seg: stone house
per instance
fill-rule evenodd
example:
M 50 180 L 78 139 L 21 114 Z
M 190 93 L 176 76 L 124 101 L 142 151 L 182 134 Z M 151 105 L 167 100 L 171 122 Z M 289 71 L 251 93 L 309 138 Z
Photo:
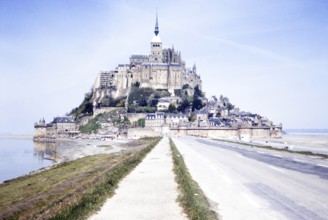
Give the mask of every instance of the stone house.
M 157 107 L 157 111 L 167 111 L 170 105 L 172 104 L 176 106 L 176 108 L 181 101 L 181 98 L 176 96 L 172 96 L 170 97 L 164 97 L 159 99 L 158 102 Z
M 196 110 L 195 112 L 196 116 L 196 120 L 201 121 L 206 121 L 208 120 L 208 116 L 209 112 L 207 110 L 203 109 L 201 110 Z
M 189 122 L 188 117 L 187 115 L 179 113 L 180 114 L 166 114 L 165 119 L 167 120 L 165 120 L 167 125 L 169 125 L 169 127 L 177 127 L 181 124 L 185 124 Z
M 161 112 L 154 112 L 156 113 L 151 113 L 147 114 L 146 118 L 145 119 L 145 127 L 160 127 L 164 125 L 165 121 L 165 113 Z
M 37 139 L 38 138 L 66 138 L 76 136 L 80 133 L 77 129 L 75 121 L 70 117 L 55 117 L 53 121 L 47 124 L 46 124 L 44 119 L 41 119 L 37 124 L 36 122 L 34 126 L 35 130 L 33 138 Z

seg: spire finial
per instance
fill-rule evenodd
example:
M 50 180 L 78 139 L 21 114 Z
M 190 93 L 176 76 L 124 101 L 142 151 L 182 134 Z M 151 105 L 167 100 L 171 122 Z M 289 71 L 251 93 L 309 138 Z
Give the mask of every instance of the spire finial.
M 156 36 L 159 34 L 158 20 L 157 9 L 156 10 L 156 17 L 155 30 L 154 32 Z

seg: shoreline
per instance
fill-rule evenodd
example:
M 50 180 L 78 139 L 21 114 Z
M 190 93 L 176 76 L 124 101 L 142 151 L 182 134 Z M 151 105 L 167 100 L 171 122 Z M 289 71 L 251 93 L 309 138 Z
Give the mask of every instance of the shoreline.
M 127 143 L 132 140 L 127 139 L 117 140 L 109 140 L 87 139 L 77 139 L 61 138 L 56 139 L 41 139 L 33 140 L 34 143 L 41 144 L 53 143 L 57 145 L 54 152 L 55 154 L 43 159 L 48 159 L 52 160 L 56 163 L 66 162 L 74 160 L 88 156 L 99 154 L 107 154 L 118 153 L 125 149 L 121 144 Z
M 65 138 L 55 139 L 51 139 L 33 140 L 32 136 L 29 138 L 23 138 L 20 136 L 13 136 L 9 137 L 0 137 L 0 140 L 31 140 L 33 143 L 35 149 L 41 152 L 49 152 L 44 155 L 42 159 L 52 161 L 53 163 L 49 165 L 35 169 L 11 178 L 0 181 L 0 185 L 1 184 L 38 173 L 55 168 L 65 162 L 73 161 L 84 157 L 102 154 L 117 154 L 124 151 L 128 148 L 122 145 L 126 143 L 130 142 L 130 139 L 107 140 L 85 139 L 73 139 Z
M 142 160 L 157 144 L 161 140 L 160 136 L 155 138 L 136 140 L 132 143 L 125 144 L 126 151 L 121 154 L 102 154 L 85 157 L 65 163 L 55 164 L 53 169 L 46 170 L 36 174 L 14 179 L 4 184 L 0 184 L 0 197 L 5 199 L 1 200 L 0 205 L 1 209 L 0 218 L 15 218 L 18 216 L 23 219 L 46 219 L 50 218 L 61 219 L 85 219 L 97 210 L 107 198 L 113 195 L 120 181 L 138 165 Z

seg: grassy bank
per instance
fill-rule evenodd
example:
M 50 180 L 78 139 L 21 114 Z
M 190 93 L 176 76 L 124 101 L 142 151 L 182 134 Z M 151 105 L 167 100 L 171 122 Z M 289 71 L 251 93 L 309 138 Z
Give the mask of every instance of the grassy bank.
M 177 149 L 173 141 L 170 138 L 170 144 L 172 152 L 172 155 L 174 163 L 174 171 L 176 175 L 176 179 L 180 193 L 178 199 L 179 202 L 190 219 L 195 220 L 202 220 L 204 219 L 209 220 L 213 220 L 218 219 L 216 213 L 211 210 L 208 202 L 204 194 L 196 182 L 192 180 L 192 178 L 184 162 L 183 158 Z
M 112 196 L 120 180 L 124 178 L 128 173 L 140 163 L 145 156 L 160 140 L 160 138 L 146 139 L 148 140 L 136 141 L 135 144 L 141 146 L 146 146 L 139 150 L 120 155 L 96 155 L 83 158 L 70 162 L 62 164 L 52 169 L 48 170 L 29 176 L 19 178 L 0 184 L 0 219 L 86 219 L 88 215 L 99 209 L 108 197 Z
M 283 152 L 287 152 L 295 154 L 300 154 L 309 156 L 313 156 L 325 158 L 327 159 L 328 157 L 328 155 L 324 154 L 315 153 L 308 151 L 295 151 L 284 148 L 277 148 L 267 145 L 262 145 L 254 143 L 250 143 L 234 141 L 219 139 L 215 139 L 213 140 L 224 142 L 238 144 L 253 147 L 265 149 L 277 151 Z

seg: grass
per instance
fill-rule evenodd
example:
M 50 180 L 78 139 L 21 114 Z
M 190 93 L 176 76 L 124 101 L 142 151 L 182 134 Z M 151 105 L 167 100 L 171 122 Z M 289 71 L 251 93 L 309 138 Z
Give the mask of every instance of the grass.
M 140 163 L 145 156 L 160 140 L 160 138 L 149 139 L 148 145 L 140 150 L 121 155 L 96 155 L 83 158 L 70 162 L 62 164 L 52 169 L 41 172 L 30 176 L 26 176 L 9 181 L 0 185 L 0 219 L 86 219 L 88 216 L 101 207 L 108 197 L 112 196 L 119 182 L 123 178 Z
M 97 145 L 97 147 L 106 148 L 111 149 L 114 148 L 110 145 Z
M 313 156 L 325 158 L 327 159 L 328 157 L 328 155 L 325 154 L 315 153 L 308 151 L 294 151 L 284 148 L 277 148 L 267 145 L 261 145 L 253 143 L 249 143 L 233 141 L 220 139 L 213 139 L 215 140 L 224 142 L 237 144 L 254 147 L 271 150 L 283 152 L 287 152 L 295 154 L 300 154 L 309 156 Z
M 82 133 L 94 133 L 92 132 L 96 133 L 100 128 L 101 130 L 101 125 L 98 121 L 101 116 L 103 115 L 101 114 L 98 115 L 94 118 L 90 120 L 87 124 L 83 125 L 82 124 L 79 128 L 79 131 Z
M 210 206 L 203 192 L 198 185 L 192 178 L 184 162 L 183 158 L 177 149 L 173 141 L 170 138 L 170 143 L 174 165 L 174 172 L 176 176 L 176 179 L 180 193 L 178 197 L 178 200 L 185 212 L 191 220 L 214 220 L 219 219 L 215 212 L 210 209 Z

